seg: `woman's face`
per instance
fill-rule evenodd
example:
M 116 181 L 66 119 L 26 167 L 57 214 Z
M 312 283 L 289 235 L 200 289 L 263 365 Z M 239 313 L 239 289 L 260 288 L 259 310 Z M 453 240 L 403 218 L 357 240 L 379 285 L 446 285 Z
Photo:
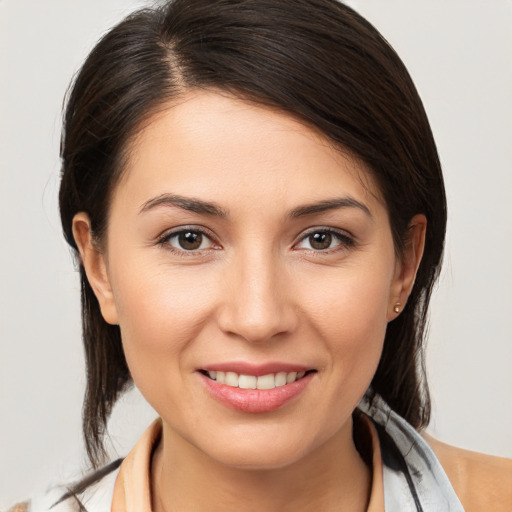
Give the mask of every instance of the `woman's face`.
M 127 170 L 114 192 L 103 254 L 82 250 L 89 278 L 98 296 L 106 321 L 120 325 L 126 358 L 135 383 L 164 420 L 164 432 L 213 459 L 232 466 L 260 468 L 283 467 L 338 439 L 350 439 L 352 412 L 371 381 L 380 358 L 387 322 L 396 316 L 393 305 L 404 300 L 414 273 L 396 257 L 386 209 L 375 183 L 360 162 L 333 149 L 322 136 L 283 113 L 214 92 L 189 93 L 182 102 L 156 115 L 133 142 Z M 77 239 L 86 231 L 87 217 L 79 215 L 75 220 Z

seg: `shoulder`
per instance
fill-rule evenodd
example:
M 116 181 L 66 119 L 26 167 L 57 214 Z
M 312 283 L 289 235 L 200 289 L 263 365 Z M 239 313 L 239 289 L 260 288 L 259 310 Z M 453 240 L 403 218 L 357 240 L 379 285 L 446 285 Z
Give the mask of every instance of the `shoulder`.
M 30 502 L 23 502 L 15 505 L 6 512 L 29 512 L 29 508 Z
M 441 442 L 426 434 L 422 434 L 434 452 L 444 469 L 450 481 L 464 508 L 468 512 L 475 512 L 492 510 L 496 512 L 510 512 L 512 508 L 512 460 L 504 458 L 487 455 L 459 448 Z
M 77 512 L 85 510 L 89 512 L 104 512 L 111 509 L 115 484 L 119 471 L 120 460 L 115 462 L 95 472 L 78 482 L 70 485 L 63 485 L 53 486 L 47 491 L 37 494 L 29 501 L 16 505 L 6 512 Z

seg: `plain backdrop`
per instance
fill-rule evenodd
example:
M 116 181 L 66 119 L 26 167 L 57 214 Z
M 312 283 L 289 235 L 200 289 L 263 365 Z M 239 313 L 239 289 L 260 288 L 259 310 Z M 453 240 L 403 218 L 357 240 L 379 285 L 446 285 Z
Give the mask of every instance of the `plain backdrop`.
M 445 172 L 449 209 L 449 223 L 445 267 L 432 309 L 428 364 L 434 409 L 430 432 L 444 441 L 475 450 L 512 457 L 512 371 L 512 166 L 512 2 L 508 0 L 355 0 L 350 3 L 376 25 L 405 61 L 424 101 L 435 134 Z M 78 278 L 62 236 L 57 211 L 61 106 L 67 85 L 96 40 L 125 14 L 144 2 L 133 0 L 0 0 L 0 509 L 30 495 L 38 486 L 79 475 L 85 464 L 80 429 L 80 415 L 84 378 L 80 331 Z M 115 410 L 111 425 L 111 448 L 124 455 L 155 415 L 135 391 L 126 396 Z

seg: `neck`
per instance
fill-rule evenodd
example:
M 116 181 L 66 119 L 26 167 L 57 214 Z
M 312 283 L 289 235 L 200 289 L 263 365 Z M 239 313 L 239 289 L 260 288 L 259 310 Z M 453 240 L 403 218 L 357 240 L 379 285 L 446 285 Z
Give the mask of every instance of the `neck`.
M 229 467 L 211 458 L 184 440 L 164 424 L 162 439 L 153 457 L 151 473 L 154 512 L 172 512 L 178 510 L 219 512 L 263 510 L 286 512 L 296 511 L 307 512 L 348 510 L 353 511 L 366 510 L 370 494 L 371 472 L 359 455 L 352 440 L 352 427 L 351 422 L 326 442 L 300 460 L 276 469 L 244 469 Z

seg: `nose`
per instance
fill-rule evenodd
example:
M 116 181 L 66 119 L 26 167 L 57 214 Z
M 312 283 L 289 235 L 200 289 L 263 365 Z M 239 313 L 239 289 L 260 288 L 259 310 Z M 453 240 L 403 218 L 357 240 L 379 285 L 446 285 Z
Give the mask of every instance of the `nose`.
M 221 308 L 218 315 L 218 323 L 221 330 L 226 333 L 240 337 L 249 342 L 261 343 L 272 339 L 279 335 L 285 335 L 294 331 L 296 327 L 298 318 L 293 304 L 290 278 L 285 268 L 269 250 L 266 254 L 251 252 L 241 256 L 231 263 L 225 277 L 224 288 L 225 293 Z

